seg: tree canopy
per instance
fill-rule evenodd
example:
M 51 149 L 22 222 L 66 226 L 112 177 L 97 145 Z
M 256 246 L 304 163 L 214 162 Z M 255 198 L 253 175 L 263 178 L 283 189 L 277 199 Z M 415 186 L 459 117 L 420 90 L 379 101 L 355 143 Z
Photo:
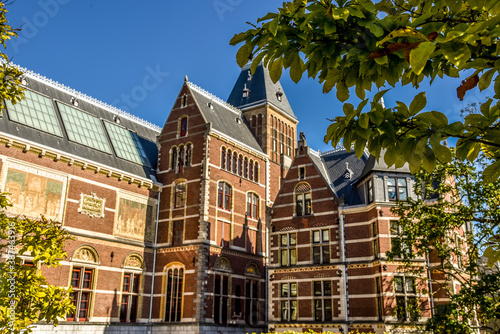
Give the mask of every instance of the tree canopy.
M 242 43 L 236 55 L 237 63 L 243 67 L 250 59 L 252 72 L 261 61 L 270 69 L 271 78 L 276 82 L 281 76 L 283 68 L 288 69 L 293 82 L 300 81 L 304 73 L 321 81 L 325 94 L 335 88 L 338 99 L 343 102 L 348 99 L 352 87 L 361 102 L 356 106 L 346 102 L 343 106 L 344 115 L 336 117 L 328 128 L 324 141 L 336 146 L 341 140 L 348 151 L 353 146 L 357 155 L 361 156 L 365 147 L 378 159 L 385 149 L 384 160 L 390 166 L 402 167 L 407 161 L 413 174 L 422 168 L 431 173 L 437 162 L 448 163 L 452 158 L 450 148 L 443 144 L 444 139 L 457 138 L 456 156 L 473 162 L 482 151 L 490 160 L 482 175 L 486 182 L 495 181 L 500 175 L 500 112 L 498 101 L 500 94 L 500 78 L 497 74 L 500 69 L 500 46 L 498 42 L 500 35 L 500 0 L 379 0 L 296 0 L 283 3 L 276 13 L 268 13 L 247 31 L 235 35 L 230 42 L 233 46 Z M 409 106 L 399 100 L 393 108 L 378 103 L 386 92 L 384 88 L 398 83 L 418 88 L 425 78 L 432 83 L 436 78 L 468 76 L 457 89 L 457 98 L 462 99 L 468 90 L 475 89 L 484 90 L 494 82 L 495 95 L 481 104 L 480 112 L 468 115 L 460 121 L 451 123 L 443 112 L 425 109 L 427 102 L 424 91 L 416 95 Z M 375 87 L 382 89 L 371 100 L 366 98 L 366 93 Z

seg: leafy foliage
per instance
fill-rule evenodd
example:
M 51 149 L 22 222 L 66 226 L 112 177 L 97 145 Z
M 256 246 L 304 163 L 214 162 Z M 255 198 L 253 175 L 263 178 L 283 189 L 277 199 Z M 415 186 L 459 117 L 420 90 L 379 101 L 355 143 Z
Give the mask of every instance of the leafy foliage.
M 75 310 L 69 296 L 70 289 L 49 285 L 46 279 L 41 272 L 41 266 L 54 267 L 59 266 L 62 259 L 68 255 L 63 251 L 64 243 L 71 238 L 66 230 L 62 229 L 60 223 L 47 220 L 43 217 L 39 220 L 35 220 L 7 216 L 4 211 L 10 204 L 5 194 L 0 194 L 0 254 L 7 257 L 6 262 L 0 262 L 0 315 L 0 333 L 28 333 L 32 331 L 28 326 L 40 321 L 53 322 L 56 326 L 59 318 L 64 318 L 70 310 Z M 24 264 L 20 255 L 26 255 L 32 258 L 33 265 Z
M 382 149 L 388 150 L 383 159 L 390 166 L 400 167 L 407 161 L 413 174 L 422 167 L 430 173 L 438 162 L 446 163 L 451 161 L 450 149 L 440 143 L 447 138 L 458 138 L 456 156 L 473 162 L 481 151 L 492 159 L 483 174 L 485 182 L 494 182 L 500 175 L 500 112 L 498 101 L 500 94 L 500 46 L 498 42 L 500 35 L 500 0 L 432 0 L 428 1 L 408 0 L 296 0 L 283 3 L 276 13 L 270 13 L 259 19 L 251 29 L 235 35 L 229 43 L 233 45 L 243 43 L 235 56 L 240 67 L 252 59 L 252 71 L 261 60 L 270 70 L 271 77 L 275 82 L 281 77 L 283 67 L 290 68 L 290 77 L 295 82 L 300 81 L 304 72 L 323 83 L 323 92 L 330 92 L 335 86 L 337 98 L 343 102 L 349 99 L 351 86 L 362 102 L 356 107 L 348 103 L 344 104 L 344 116 L 335 117 L 324 139 L 335 147 L 341 140 L 349 151 L 353 144 L 359 157 L 362 153 L 362 148 L 367 146 L 370 153 L 379 159 Z M 409 106 L 400 101 L 395 108 L 386 108 L 379 103 L 385 92 L 377 93 L 371 102 L 365 93 L 375 87 L 394 86 L 398 83 L 417 87 L 426 78 L 432 82 L 438 77 L 457 77 L 467 70 L 473 74 L 456 89 L 459 98 L 478 85 L 480 90 L 486 89 L 494 80 L 495 96 L 482 104 L 481 113 L 450 124 L 443 112 L 424 110 L 427 102 L 424 93 L 417 94 Z
M 402 270 L 425 278 L 430 270 L 433 274 L 434 294 L 443 289 L 450 298 L 450 303 L 437 307 L 435 315 L 427 324 L 427 329 L 437 333 L 472 333 L 474 325 L 482 324 L 484 329 L 499 331 L 491 321 L 500 318 L 500 267 L 491 269 L 480 256 L 483 242 L 499 234 L 500 216 L 500 181 L 486 183 L 481 180 L 480 172 L 473 163 L 454 158 L 450 163 L 438 163 L 433 173 L 423 172 L 417 173 L 415 191 L 420 199 L 416 200 L 410 198 L 405 202 L 400 202 L 392 212 L 399 216 L 400 237 L 394 239 L 392 251 L 387 254 L 391 260 L 397 257 L 402 256 Z M 415 266 L 415 258 L 423 258 L 430 254 L 430 262 L 426 265 Z M 413 252 L 400 252 L 401 249 L 411 249 Z M 483 162 L 485 158 L 480 156 L 478 162 Z M 456 284 L 460 285 L 461 289 L 456 289 Z

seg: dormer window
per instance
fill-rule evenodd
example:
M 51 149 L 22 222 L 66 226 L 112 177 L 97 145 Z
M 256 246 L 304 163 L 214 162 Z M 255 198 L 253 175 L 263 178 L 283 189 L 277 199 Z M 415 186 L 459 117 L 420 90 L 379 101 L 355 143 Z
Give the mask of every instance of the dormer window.
M 183 108 L 187 106 L 187 96 L 185 93 L 181 98 L 181 108 Z
M 388 193 L 389 200 L 400 200 L 402 201 L 407 199 L 407 193 L 408 195 L 406 178 L 402 178 L 390 177 L 387 179 Z
M 242 98 L 248 98 L 249 96 L 250 91 L 247 87 L 245 83 L 244 88 L 242 92 Z
M 282 97 L 283 93 L 282 94 L 281 90 L 278 90 L 276 93 L 277 100 L 280 102 L 282 101 Z
M 214 109 L 213 104 L 212 102 L 208 102 L 208 104 L 207 104 L 209 108 L 209 109 L 213 110 Z
M 367 201 L 368 203 L 372 203 L 374 199 L 373 184 L 373 179 L 370 179 L 367 183 Z
M 252 76 L 251 71 L 248 71 L 247 81 L 251 81 L 252 80 Z

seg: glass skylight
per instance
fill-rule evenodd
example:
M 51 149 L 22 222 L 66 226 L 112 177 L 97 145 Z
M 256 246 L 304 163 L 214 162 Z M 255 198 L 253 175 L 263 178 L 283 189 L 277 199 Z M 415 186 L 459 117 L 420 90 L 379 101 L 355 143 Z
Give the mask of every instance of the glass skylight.
M 18 102 L 14 105 L 8 100 L 6 100 L 7 109 L 11 120 L 40 130 L 54 135 L 62 137 L 62 131 L 53 106 L 51 99 L 42 95 L 36 93 L 29 90 L 24 91 L 25 96 L 24 100 Z
M 112 144 L 115 150 L 118 157 L 140 164 L 150 166 L 144 150 L 141 145 L 138 136 L 134 133 L 122 127 L 109 122 L 105 122 L 106 128 L 111 139 Z
M 58 107 L 63 120 L 64 125 L 67 131 L 69 140 L 88 146 L 107 153 L 112 153 L 101 122 L 100 119 L 77 109 L 59 102 L 57 102 Z

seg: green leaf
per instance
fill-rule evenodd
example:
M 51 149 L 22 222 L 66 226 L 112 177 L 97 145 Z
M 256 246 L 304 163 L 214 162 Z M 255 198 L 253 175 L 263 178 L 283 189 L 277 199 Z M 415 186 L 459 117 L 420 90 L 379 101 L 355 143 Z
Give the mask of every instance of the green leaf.
M 411 50 L 410 55 L 410 63 L 412 70 L 416 75 L 420 75 L 420 74 L 424 68 L 436 47 L 435 43 L 431 42 L 421 42 L 415 49 Z
M 425 92 L 420 92 L 422 93 L 417 94 L 413 100 L 410 105 L 409 111 L 412 116 L 417 114 L 418 113 L 426 106 L 427 102 L 425 94 Z
M 246 39 L 246 34 L 242 32 L 243 33 L 235 34 L 233 37 L 230 41 L 229 44 L 233 46 L 238 44 Z
M 283 65 L 283 60 L 281 56 L 280 58 L 278 58 L 272 63 L 270 71 L 270 76 L 271 80 L 275 83 L 280 79 L 282 73 Z
M 440 43 L 443 56 L 460 70 L 471 57 L 471 53 L 467 44 L 463 43 L 459 43 L 452 41 L 442 44 Z
M 279 20 L 279 16 L 274 18 L 268 24 L 268 28 L 272 35 L 275 36 L 277 31 Z
M 357 96 L 359 99 L 364 100 L 365 98 L 365 91 L 362 85 L 358 84 L 355 87 L 355 92 Z
M 340 80 L 337 84 L 337 93 L 336 95 L 339 100 L 339 101 L 344 102 L 349 98 L 349 91 L 346 85 L 341 81 Z
M 432 149 L 428 146 L 425 147 L 424 155 L 422 161 L 422 165 L 425 170 L 429 173 L 433 172 L 436 166 L 436 158 Z
M 237 64 L 241 67 L 243 67 L 248 61 L 252 51 L 250 47 L 246 44 L 243 44 L 237 52 L 236 55 Z
M 485 168 L 483 172 L 483 181 L 487 183 L 492 183 L 497 181 L 500 177 L 500 161 L 496 161 Z
M 419 41 L 428 41 L 427 37 L 420 32 L 413 28 L 409 27 L 405 27 L 403 28 L 399 28 L 393 31 L 380 41 L 379 41 L 375 44 L 378 46 L 384 45 L 383 44 L 392 39 L 400 37 L 413 38 L 417 39 Z M 381 36 L 376 36 L 379 37 Z
M 482 91 L 487 88 L 488 88 L 491 83 L 492 78 L 496 71 L 495 69 L 490 69 L 481 76 L 478 84 L 480 91 Z
M 257 67 L 258 67 L 262 60 L 265 55 L 265 52 L 259 52 L 254 58 L 251 65 L 251 73 L 254 74 Z
M 325 20 L 324 27 L 325 31 L 325 35 L 329 35 L 336 32 L 336 25 L 327 20 L 326 22 Z
M 369 125 L 369 118 L 367 114 L 365 113 L 364 113 L 360 115 L 358 121 L 359 126 L 364 129 L 367 129 Z
M 359 158 L 363 155 L 365 147 L 366 147 L 367 140 L 366 139 L 358 138 L 355 143 L 354 146 L 356 156 Z
M 296 83 L 297 83 L 301 80 L 303 72 L 303 62 L 299 55 L 296 55 L 290 67 L 290 76 L 292 80 Z
M 434 135 L 432 135 L 429 141 L 432 147 L 434 153 L 437 159 L 444 163 L 449 162 L 450 162 L 452 158 L 451 151 L 446 147 L 442 145 L 441 144 L 438 138 Z
M 431 114 L 440 126 L 448 125 L 448 121 L 447 117 L 443 113 L 436 111 L 431 111 Z
M 369 22 L 365 27 L 372 33 L 377 37 L 381 37 L 384 33 L 384 31 L 378 24 L 373 22 Z

